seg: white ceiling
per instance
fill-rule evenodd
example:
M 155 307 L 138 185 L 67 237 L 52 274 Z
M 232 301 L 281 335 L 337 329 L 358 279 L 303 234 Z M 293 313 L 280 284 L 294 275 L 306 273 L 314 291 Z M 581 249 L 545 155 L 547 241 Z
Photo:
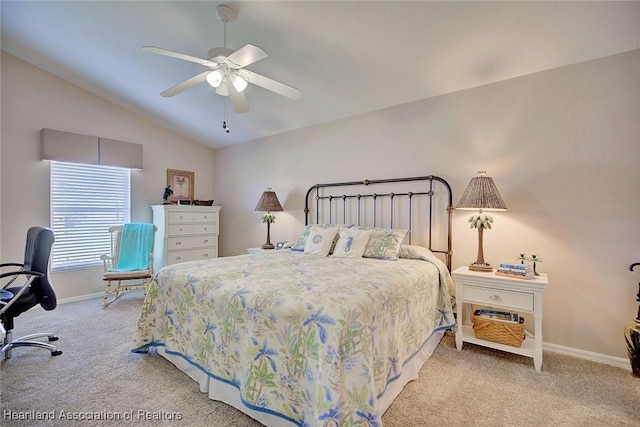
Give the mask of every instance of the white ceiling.
M 536 2 L 326 1 L 320 2 L 298 1 L 119 1 L 1 1 L 1 49 L 189 138 L 215 148 L 230 145 L 490 83 L 640 48 L 640 2 Z M 204 83 L 171 98 L 163 98 L 158 93 L 207 69 L 201 65 L 146 52 L 140 46 L 152 45 L 204 58 L 210 48 L 223 46 L 223 26 L 216 16 L 216 5 L 225 4 L 238 11 L 238 21 L 228 24 L 227 45 L 235 50 L 250 42 L 260 47 L 270 56 L 246 68 L 301 89 L 303 98 L 293 101 L 251 84 L 245 92 L 251 111 L 236 115 L 229 104 L 227 115 L 231 133 L 223 132 L 224 100 Z

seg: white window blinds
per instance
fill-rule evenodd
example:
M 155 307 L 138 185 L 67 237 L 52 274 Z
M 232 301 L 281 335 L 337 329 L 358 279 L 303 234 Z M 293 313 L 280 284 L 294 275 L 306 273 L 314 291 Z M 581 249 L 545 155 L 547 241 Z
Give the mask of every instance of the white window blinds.
M 124 168 L 68 163 L 51 161 L 50 193 L 51 227 L 56 235 L 51 257 L 51 270 L 56 271 L 102 266 L 100 255 L 110 253 L 110 244 L 108 228 L 113 225 L 130 222 L 130 170 Z

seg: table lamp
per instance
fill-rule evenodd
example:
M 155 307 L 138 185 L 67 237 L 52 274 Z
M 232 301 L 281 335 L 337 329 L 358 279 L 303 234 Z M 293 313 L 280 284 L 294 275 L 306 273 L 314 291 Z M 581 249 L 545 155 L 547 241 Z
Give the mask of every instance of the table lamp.
M 483 248 L 483 233 L 484 229 L 490 229 L 493 219 L 490 215 L 483 213 L 483 210 L 498 211 L 506 211 L 507 207 L 500 195 L 494 182 L 491 177 L 484 176 L 485 171 L 480 171 L 479 176 L 472 178 L 469 184 L 458 203 L 455 209 L 468 210 L 478 210 L 478 214 L 474 214 L 469 218 L 470 226 L 478 229 L 478 249 L 477 260 L 468 266 L 471 271 L 490 272 L 494 270 L 489 263 L 485 262 Z
M 274 249 L 275 247 L 270 241 L 270 224 L 275 222 L 275 216 L 270 212 L 283 211 L 283 209 L 279 201 L 275 192 L 269 187 L 262 195 L 254 211 L 268 212 L 262 216 L 263 223 L 267 223 L 267 234 L 266 243 L 262 245 L 262 249 Z

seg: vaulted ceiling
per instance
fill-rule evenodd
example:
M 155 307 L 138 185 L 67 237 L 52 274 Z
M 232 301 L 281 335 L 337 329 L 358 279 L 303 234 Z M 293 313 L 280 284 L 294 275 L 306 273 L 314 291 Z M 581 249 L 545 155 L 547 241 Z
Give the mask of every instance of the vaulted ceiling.
M 189 138 L 212 147 L 222 147 L 406 103 L 640 48 L 640 2 L 599 2 L 363 1 L 227 1 L 1 1 L 1 49 Z M 144 51 L 140 47 L 152 45 L 205 59 L 209 48 L 223 46 L 223 26 L 215 11 L 220 3 L 235 9 L 238 19 L 227 26 L 227 46 L 236 50 L 249 42 L 263 49 L 269 56 L 246 68 L 300 89 L 303 97 L 295 101 L 250 84 L 245 93 L 251 111 L 237 115 L 231 106 L 205 82 L 172 97 L 161 97 L 159 93 L 208 69 L 202 65 Z M 225 117 L 231 130 L 227 134 L 221 126 Z

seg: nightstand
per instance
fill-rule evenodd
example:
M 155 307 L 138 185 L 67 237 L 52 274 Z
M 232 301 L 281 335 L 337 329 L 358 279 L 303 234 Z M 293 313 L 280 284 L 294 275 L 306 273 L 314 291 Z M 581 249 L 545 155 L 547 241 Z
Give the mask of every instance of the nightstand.
M 463 343 L 467 342 L 521 355 L 533 358 L 535 370 L 540 372 L 542 365 L 542 336 L 543 292 L 548 282 L 546 275 L 537 276 L 533 279 L 521 279 L 498 276 L 493 272 L 479 272 L 471 271 L 465 266 L 457 268 L 452 274 L 456 287 L 457 322 L 456 335 L 456 345 L 458 352 L 462 350 Z M 532 313 L 534 320 L 534 337 L 527 336 L 520 347 L 512 346 L 476 338 L 471 324 L 472 320 L 471 304 L 505 309 L 510 311 Z
M 247 253 L 250 254 L 275 254 L 280 253 L 287 252 L 290 250 L 285 250 L 279 249 L 281 250 L 275 249 L 263 249 L 260 247 L 256 247 L 252 248 L 247 248 Z

